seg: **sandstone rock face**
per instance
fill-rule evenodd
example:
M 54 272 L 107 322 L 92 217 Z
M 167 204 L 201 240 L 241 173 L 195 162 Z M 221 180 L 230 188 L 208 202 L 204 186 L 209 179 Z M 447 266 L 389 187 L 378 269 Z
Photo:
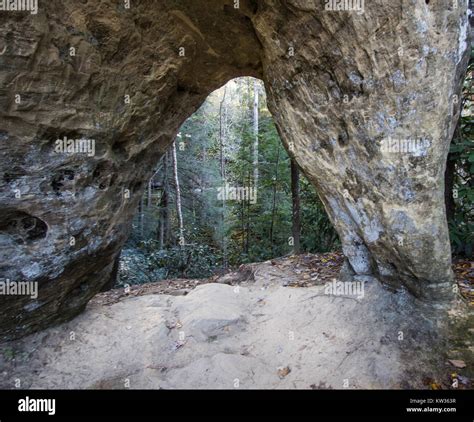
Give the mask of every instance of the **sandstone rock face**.
M 405 286 L 413 293 L 438 304 L 450 297 L 450 252 L 443 199 L 443 177 L 448 148 L 459 112 L 460 81 L 467 62 L 467 2 L 410 0 L 370 1 L 363 13 L 325 10 L 325 1 L 281 0 L 132 1 L 129 8 L 127 2 L 67 0 L 40 2 L 38 14 L 23 12 L 0 12 L 0 117 L 1 206 L 0 216 L 1 278 L 16 281 L 39 282 L 39 297 L 0 296 L 1 337 L 14 338 L 77 315 L 109 279 L 116 258 L 128 234 L 132 216 L 154 164 L 166 150 L 183 121 L 195 111 L 208 94 L 232 78 L 247 75 L 262 78 L 266 84 L 270 105 L 285 145 L 317 189 L 342 240 L 349 274 L 372 275 L 395 287 Z M 56 140 L 94 140 L 93 148 L 72 155 L 58 150 Z M 421 140 L 410 153 L 397 153 L 394 141 Z
M 349 17 L 340 13 L 318 13 L 319 7 L 302 7 L 309 2 L 290 0 L 285 8 L 272 4 L 263 8 L 253 21 L 263 45 L 263 65 L 273 111 L 285 143 L 309 178 L 313 181 L 339 234 L 351 268 L 356 274 L 374 274 L 381 280 L 396 287 L 402 283 L 416 295 L 439 300 L 450 291 L 450 249 L 445 215 L 443 181 L 446 157 L 456 122 L 459 80 L 466 44 L 464 39 L 467 20 L 447 3 L 409 2 L 371 3 L 362 15 Z M 407 149 L 411 143 L 414 149 L 407 153 L 396 149 Z M 294 57 L 287 53 L 289 48 L 294 49 Z

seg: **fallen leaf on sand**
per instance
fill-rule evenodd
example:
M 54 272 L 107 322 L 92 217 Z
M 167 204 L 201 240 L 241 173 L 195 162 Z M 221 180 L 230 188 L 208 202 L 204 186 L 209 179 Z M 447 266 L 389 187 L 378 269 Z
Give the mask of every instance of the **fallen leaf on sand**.
M 280 379 L 282 379 L 288 375 L 291 371 L 290 367 L 288 365 L 287 367 L 282 367 L 277 369 L 279 370 L 277 372 Z
M 465 362 L 461 360 L 460 360 L 451 359 L 447 361 L 457 368 L 465 368 L 466 366 Z

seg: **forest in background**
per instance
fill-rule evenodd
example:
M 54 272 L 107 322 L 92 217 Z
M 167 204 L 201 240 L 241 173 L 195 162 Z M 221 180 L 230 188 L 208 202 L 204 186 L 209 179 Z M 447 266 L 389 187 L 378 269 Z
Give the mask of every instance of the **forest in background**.
M 266 103 L 266 95 L 262 81 L 248 77 L 234 79 L 211 94 L 197 112 L 184 123 L 174 143 L 159 162 L 143 196 L 133 222 L 132 234 L 122 252 L 119 273 L 119 285 L 148 283 L 170 278 L 204 278 L 250 262 L 257 262 L 289 254 L 326 252 L 339 250 L 340 245 L 338 237 L 313 186 L 309 183 L 286 153 Z M 453 255 L 471 257 L 473 244 L 474 164 L 473 78 L 474 66 L 472 57 L 463 91 L 463 112 L 450 149 L 446 173 L 446 203 Z
M 271 115 L 267 108 L 265 90 L 262 81 L 248 77 L 233 80 L 210 95 L 202 106 L 184 123 L 174 143 L 160 161 L 142 199 L 133 222 L 132 234 L 122 252 L 120 270 L 120 283 L 136 284 L 177 277 L 200 278 L 235 267 L 243 263 L 256 262 L 292 253 L 330 251 L 339 248 L 339 240 L 313 187 L 298 170 L 284 149 Z

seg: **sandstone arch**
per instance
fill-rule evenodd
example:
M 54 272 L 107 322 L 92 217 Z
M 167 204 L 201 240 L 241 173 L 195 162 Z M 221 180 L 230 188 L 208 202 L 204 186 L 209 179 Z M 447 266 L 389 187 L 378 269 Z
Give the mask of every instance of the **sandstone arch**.
M 10 280 L 39 282 L 39 298 L 0 297 L 1 337 L 14 338 L 76 315 L 109 278 L 115 258 L 127 236 L 129 223 L 151 168 L 170 143 L 182 122 L 200 105 L 207 95 L 233 77 L 248 75 L 265 80 L 270 106 L 284 143 L 318 191 L 340 235 L 348 261 L 347 270 L 360 276 L 373 276 L 395 287 L 405 286 L 416 295 L 438 305 L 449 300 L 451 289 L 450 251 L 444 207 L 443 180 L 447 152 L 459 112 L 455 96 L 460 94 L 460 83 L 467 60 L 467 2 L 440 1 L 427 4 L 424 0 L 371 1 L 363 14 L 325 11 L 323 1 L 285 0 L 241 0 L 237 9 L 233 0 L 134 1 L 128 9 L 123 1 L 41 1 L 38 15 L 11 11 L 0 13 L 1 114 L 0 127 L 2 173 L 1 276 Z M 430 147 L 413 155 L 386 153 L 380 148 L 383 138 L 427 140 Z M 60 154 L 54 151 L 55 139 L 95 139 L 95 156 Z M 11 222 L 26 216 L 39 223 L 43 234 L 25 240 L 12 234 Z

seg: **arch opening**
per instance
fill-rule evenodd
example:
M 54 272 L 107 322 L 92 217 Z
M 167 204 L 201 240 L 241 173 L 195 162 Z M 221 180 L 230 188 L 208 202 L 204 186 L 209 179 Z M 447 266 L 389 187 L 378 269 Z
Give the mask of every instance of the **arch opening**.
M 250 77 L 234 78 L 209 95 L 199 109 L 189 117 L 181 127 L 173 143 L 154 168 L 153 175 L 146 185 L 133 222 L 131 235 L 122 252 L 118 286 L 161 280 L 167 278 L 205 278 L 234 269 L 243 264 L 263 261 L 292 254 L 340 252 L 338 237 L 314 188 L 300 171 L 283 146 L 268 106 L 263 81 Z M 334 259 L 340 264 L 341 255 L 337 254 Z M 180 226 L 180 214 L 183 221 L 182 230 Z M 176 201 L 179 189 L 179 206 Z

